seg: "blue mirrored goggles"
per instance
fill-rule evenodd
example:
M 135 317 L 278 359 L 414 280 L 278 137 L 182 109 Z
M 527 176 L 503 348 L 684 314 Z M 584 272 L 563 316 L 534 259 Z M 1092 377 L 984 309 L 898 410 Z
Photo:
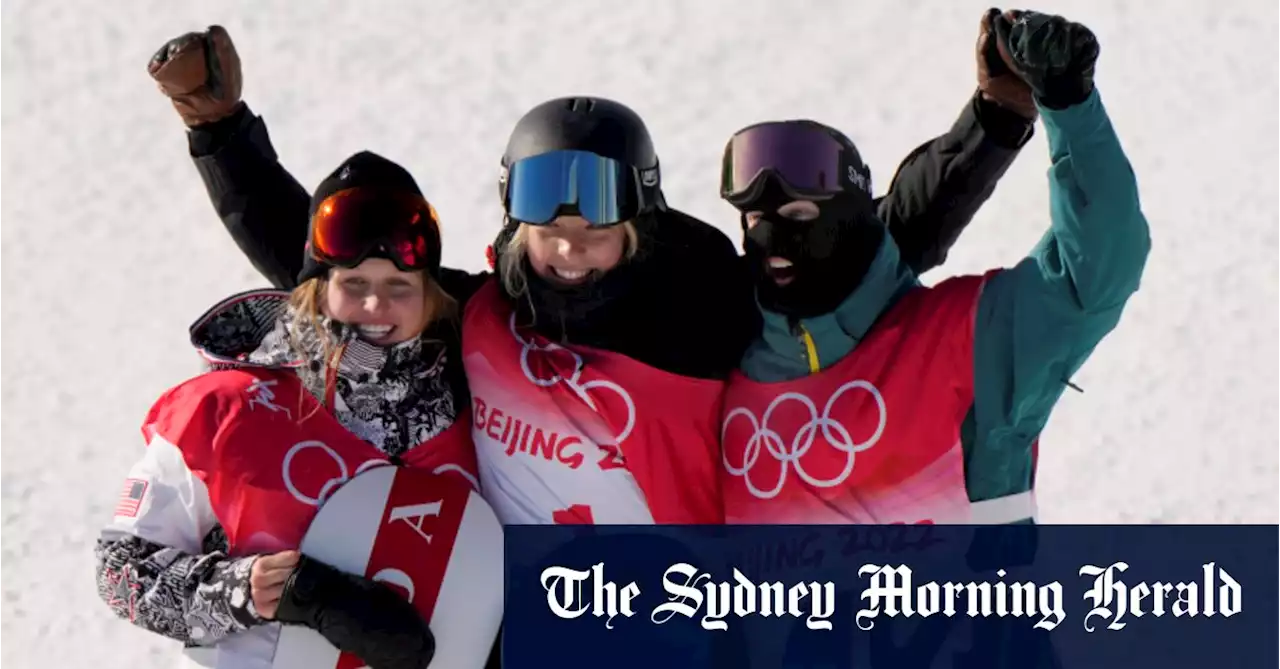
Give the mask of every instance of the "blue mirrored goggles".
M 618 161 L 583 151 L 566 150 L 552 152 L 520 160 L 510 166 L 506 179 L 504 205 L 508 216 L 512 220 L 534 225 L 547 225 L 560 215 L 579 215 L 594 226 L 608 226 L 633 219 L 645 209 L 645 196 L 641 188 L 638 170 Z

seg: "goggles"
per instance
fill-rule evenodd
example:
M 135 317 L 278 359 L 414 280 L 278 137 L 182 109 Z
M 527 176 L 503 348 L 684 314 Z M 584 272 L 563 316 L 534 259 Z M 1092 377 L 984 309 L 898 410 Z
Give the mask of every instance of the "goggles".
M 616 160 L 585 151 L 564 150 L 547 153 L 516 161 L 506 171 L 503 191 L 504 207 L 509 219 L 533 225 L 547 225 L 560 215 L 578 215 L 594 226 L 607 226 L 631 220 L 652 207 L 645 192 L 641 171 Z M 656 186 L 657 173 L 653 170 L 653 181 Z
M 830 130 L 817 124 L 800 122 L 771 122 L 748 127 L 735 134 L 729 141 L 723 157 L 720 190 L 721 198 L 736 206 L 748 204 L 761 195 L 767 176 L 773 176 L 787 194 L 797 199 L 824 199 L 843 192 L 851 187 L 870 193 L 869 178 L 862 169 L 851 161 L 848 149 Z
M 312 218 L 308 248 L 314 259 L 327 264 L 352 268 L 372 255 L 388 258 L 402 271 L 435 270 L 440 263 L 441 243 L 439 220 L 433 207 L 421 196 L 372 188 L 361 187 L 337 191 L 321 202 Z

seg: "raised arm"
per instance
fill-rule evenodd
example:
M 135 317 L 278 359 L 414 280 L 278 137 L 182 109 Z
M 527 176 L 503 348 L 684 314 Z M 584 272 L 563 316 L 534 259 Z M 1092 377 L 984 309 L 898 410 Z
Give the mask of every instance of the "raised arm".
M 1142 212 L 1134 174 L 1091 78 L 1099 46 L 1088 29 L 1058 17 L 1027 13 L 1001 26 L 1014 57 L 1036 92 L 1050 147 L 1050 228 L 1028 257 L 1011 269 L 995 274 L 987 283 L 978 304 L 974 336 L 975 376 L 975 447 L 966 470 L 991 480 L 971 480 L 970 488 L 989 492 L 984 497 L 1026 490 L 1032 475 L 1029 451 L 1068 382 L 1098 344 L 1117 325 L 1126 302 L 1138 288 L 1150 248 L 1148 224 Z
M 888 226 L 908 265 L 919 274 L 943 263 L 950 249 L 987 199 L 1033 133 L 1036 110 L 1030 89 L 1001 59 L 991 36 L 991 21 L 984 15 L 977 44 L 978 91 L 967 102 L 950 131 L 919 146 L 902 161 L 885 196 L 878 201 L 878 213 Z
M 169 97 L 188 129 L 188 149 L 216 212 L 234 241 L 258 272 L 278 288 L 289 290 L 296 286 L 308 233 L 310 195 L 280 162 L 263 121 L 241 101 L 242 75 L 240 59 L 227 32 L 214 25 L 204 32 L 187 34 L 167 42 L 152 58 L 148 69 L 163 93 Z M 463 304 L 488 276 L 443 267 L 439 278 L 442 288 Z
M 242 78 L 240 59 L 226 30 L 214 25 L 204 32 L 187 34 L 168 41 L 153 57 L 147 69 L 163 93 L 168 96 L 188 129 L 189 151 L 214 207 L 231 236 L 256 269 L 277 288 L 290 289 L 295 286 L 307 234 L 309 194 L 279 162 L 262 119 L 254 115 L 241 100 Z

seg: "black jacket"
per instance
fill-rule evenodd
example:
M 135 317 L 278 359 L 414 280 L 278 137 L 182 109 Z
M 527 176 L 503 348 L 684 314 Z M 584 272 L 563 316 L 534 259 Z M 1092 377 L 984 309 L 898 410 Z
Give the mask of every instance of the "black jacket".
M 578 317 L 539 320 L 536 328 L 548 338 L 611 350 L 676 374 L 705 378 L 720 378 L 736 367 L 745 348 L 758 333 L 759 316 L 747 270 L 734 242 L 716 228 L 674 209 L 659 214 L 650 237 L 642 242 L 646 256 L 633 269 L 624 294 L 610 296 L 609 306 Z M 1032 124 L 973 95 L 950 131 L 921 145 L 904 159 L 878 209 L 909 263 L 920 273 L 940 263 L 1031 135 Z M 292 288 L 301 265 L 307 230 L 309 194 L 278 161 L 264 122 L 245 106 L 235 116 L 189 132 L 190 151 L 214 206 L 229 232 L 257 270 L 278 288 Z M 447 269 L 441 271 L 441 286 L 463 304 L 488 275 Z

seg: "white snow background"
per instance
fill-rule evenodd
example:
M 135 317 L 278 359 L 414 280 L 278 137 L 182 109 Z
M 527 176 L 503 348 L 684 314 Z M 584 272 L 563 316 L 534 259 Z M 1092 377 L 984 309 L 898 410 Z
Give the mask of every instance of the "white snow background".
M 477 270 L 500 221 L 494 182 L 507 133 L 523 111 L 546 98 L 589 93 L 623 100 L 645 117 L 658 145 L 668 200 L 739 238 L 737 215 L 717 198 L 718 159 L 727 136 L 744 124 L 772 118 L 809 117 L 843 128 L 858 142 L 882 192 L 899 160 L 913 147 L 948 128 L 975 86 L 973 47 L 985 3 L 969 0 L 850 2 L 755 0 L 349 2 L 5 0 L 3 6 L 3 607 L 4 667 L 168 667 L 177 647 L 112 618 L 95 594 L 91 547 L 99 525 L 107 520 L 127 467 L 143 450 L 139 422 L 158 393 L 200 369 L 185 329 L 210 303 L 231 292 L 264 284 L 224 232 L 186 155 L 182 125 L 144 70 L 149 57 L 167 38 L 217 22 L 228 27 L 244 59 L 246 101 L 266 119 L 282 160 L 309 189 L 351 152 L 368 148 L 406 164 L 444 217 L 447 263 Z M 1277 10 L 1273 1 L 1047 1 L 1037 7 L 1086 22 L 1103 44 L 1096 82 L 1135 168 L 1154 244 L 1143 284 L 1121 323 L 1074 380 L 1085 393 L 1066 392 L 1044 436 L 1039 481 L 1043 521 L 1058 523 L 1277 523 Z M 1018 261 L 1047 228 L 1047 153 L 1040 129 L 950 256 L 926 281 Z

